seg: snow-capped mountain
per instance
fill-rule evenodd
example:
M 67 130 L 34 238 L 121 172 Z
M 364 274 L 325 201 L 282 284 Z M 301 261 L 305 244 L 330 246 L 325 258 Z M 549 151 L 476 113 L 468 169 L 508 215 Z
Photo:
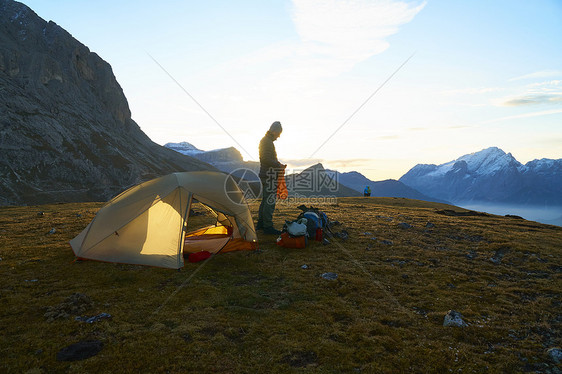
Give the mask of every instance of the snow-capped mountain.
M 168 143 L 163 146 L 173 150 L 182 154 L 190 156 L 209 163 L 224 162 L 237 162 L 235 163 L 243 162 L 243 158 L 240 152 L 236 148 L 232 147 L 218 149 L 207 151 L 202 150 L 187 142 L 182 142 L 178 143 Z
M 182 154 L 190 156 L 199 160 L 210 164 L 214 166 L 218 169 L 225 172 L 230 173 L 238 169 L 249 169 L 255 172 L 255 176 L 251 173 L 245 173 L 246 178 L 254 176 L 254 180 L 258 180 L 259 166 L 259 162 L 248 161 L 244 161 L 241 153 L 236 148 L 232 147 L 218 149 L 207 151 L 202 150 L 187 142 L 182 142 L 178 143 L 168 143 L 163 146 Z
M 510 154 L 496 147 L 491 147 L 481 151 L 465 155 L 455 160 L 439 165 L 433 165 L 421 164 L 417 165 L 400 178 L 401 182 L 427 195 L 434 196 L 457 203 L 466 202 L 493 202 L 540 205 L 562 205 L 562 159 L 557 160 L 545 159 L 531 161 L 524 165 L 519 162 Z
M 205 152 L 205 151 L 199 149 L 190 143 L 186 142 L 182 142 L 178 143 L 168 143 L 163 146 L 183 154 L 186 155 L 192 156 L 194 154 L 199 154 Z

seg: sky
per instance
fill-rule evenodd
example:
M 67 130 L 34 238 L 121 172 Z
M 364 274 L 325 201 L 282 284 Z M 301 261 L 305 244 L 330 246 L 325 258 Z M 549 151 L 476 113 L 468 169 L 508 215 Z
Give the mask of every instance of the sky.
M 321 161 L 325 167 L 342 171 L 358 170 L 372 180 L 397 179 L 418 163 L 439 164 L 496 145 L 523 163 L 539 158 L 562 158 L 562 0 L 430 0 L 424 1 L 364 0 L 177 1 L 81 0 L 22 0 L 43 19 L 54 21 L 109 63 L 128 100 L 133 119 L 156 144 L 186 141 L 204 150 L 235 146 L 246 160 L 258 161 L 258 143 L 273 121 L 281 121 L 284 131 L 276 143 L 278 158 L 296 171 Z

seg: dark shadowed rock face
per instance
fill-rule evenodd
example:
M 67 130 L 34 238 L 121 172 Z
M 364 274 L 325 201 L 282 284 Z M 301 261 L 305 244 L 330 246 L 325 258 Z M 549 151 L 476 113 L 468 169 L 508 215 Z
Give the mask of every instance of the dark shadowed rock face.
M 152 142 L 132 119 L 126 98 L 113 73 L 110 65 L 53 22 L 46 22 L 25 5 L 10 0 L 0 0 L 0 205 L 13 204 L 32 204 L 65 201 L 106 200 L 130 185 L 175 171 L 216 169 L 206 163 L 164 148 Z

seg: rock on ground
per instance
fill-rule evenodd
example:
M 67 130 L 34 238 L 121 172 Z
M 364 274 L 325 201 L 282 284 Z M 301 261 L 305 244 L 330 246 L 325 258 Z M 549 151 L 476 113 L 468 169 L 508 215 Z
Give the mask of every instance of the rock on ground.
M 458 312 L 453 310 L 449 310 L 447 314 L 445 316 L 443 324 L 444 327 L 451 327 L 449 326 L 458 327 L 467 327 L 468 325 L 467 323 L 463 321 L 462 316 L 462 314 Z

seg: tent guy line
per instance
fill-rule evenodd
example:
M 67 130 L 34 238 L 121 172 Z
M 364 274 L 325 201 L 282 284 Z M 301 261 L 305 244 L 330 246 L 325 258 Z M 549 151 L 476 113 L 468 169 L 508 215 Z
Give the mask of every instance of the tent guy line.
M 169 295 L 167 299 L 158 306 L 153 313 L 154 315 L 158 314 L 163 307 L 176 295 L 181 291 L 198 272 L 203 269 L 203 268 L 208 262 L 214 258 L 216 254 L 220 253 L 220 251 L 212 255 L 208 258 L 199 266 L 191 273 L 191 275 L 180 284 L 173 293 Z M 179 272 L 182 269 L 178 269 Z
M 193 102 L 199 106 L 209 117 L 213 121 L 237 144 L 250 158 L 250 160 L 255 161 L 255 157 L 252 156 L 231 134 L 199 103 L 182 85 L 164 68 L 150 53 L 146 52 L 149 57 L 170 77 L 183 92 L 191 98 Z
M 349 117 L 320 145 L 309 157 L 310 160 L 314 155 L 334 136 L 339 132 L 341 128 L 347 124 L 355 115 L 358 112 L 372 99 L 372 97 L 376 95 L 394 76 L 417 52 L 414 52 L 377 88 Z

